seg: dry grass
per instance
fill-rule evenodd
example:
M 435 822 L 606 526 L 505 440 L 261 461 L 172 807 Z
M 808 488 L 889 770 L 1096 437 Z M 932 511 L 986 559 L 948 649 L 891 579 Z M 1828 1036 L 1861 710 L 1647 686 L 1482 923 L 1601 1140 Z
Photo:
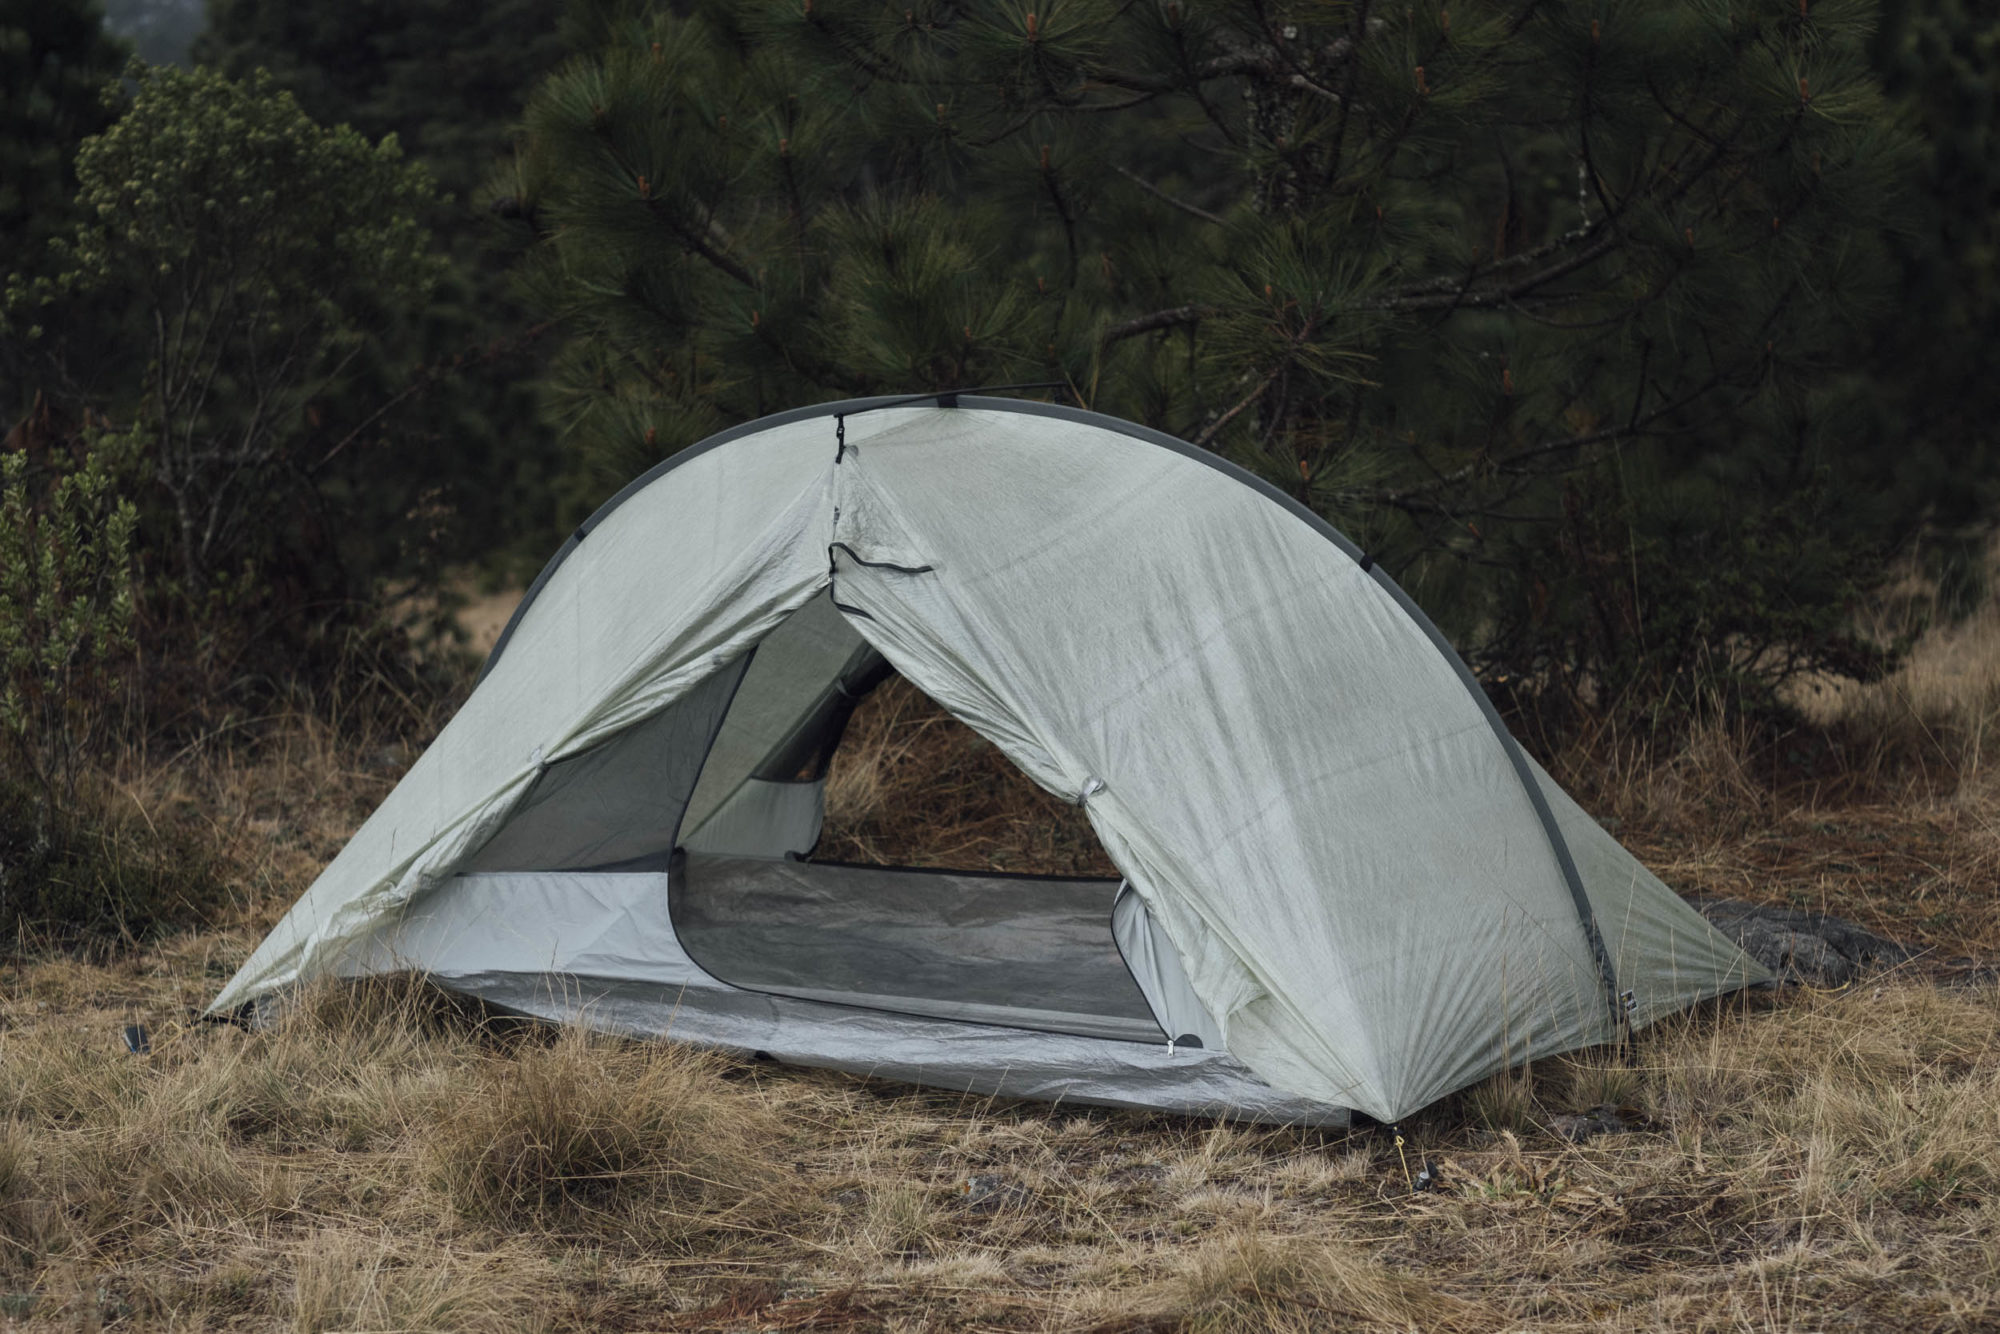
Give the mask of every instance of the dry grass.
M 534 1272 L 532 1251 L 509 1254 L 505 1246 L 485 1255 L 464 1253 L 424 1239 L 412 1245 L 409 1238 L 387 1230 L 368 1231 L 335 1226 L 308 1236 L 296 1252 L 293 1268 L 291 1326 L 301 1334 L 345 1334 L 350 1331 L 520 1331 L 527 1334 L 548 1328 L 548 1313 L 539 1307 L 537 1289 L 517 1267 L 525 1261 L 528 1273 Z
M 131 1057 L 84 1011 L 35 1008 L 42 996 L 87 993 L 99 969 L 51 961 L 16 972 L 0 1037 L 0 1288 L 29 1327 L 389 1329 L 686 1329 L 1687 1330 L 1819 1328 L 1853 1308 L 1860 1328 L 1980 1329 L 2000 1319 L 2000 1001 L 1990 989 L 1949 991 L 1916 981 L 1717 1008 L 1651 1032 L 1628 1065 L 1586 1057 L 1550 1061 L 1508 1078 L 1512 1125 L 1493 1127 L 1476 1089 L 1406 1125 L 1403 1151 L 1386 1132 L 1339 1134 L 978 1101 L 635 1044 L 481 1024 L 419 989 L 330 989 L 271 1032 L 163 1024 L 151 1056 Z M 1551 1127 L 1610 1096 L 1628 1129 L 1572 1144 Z M 1007 1183 L 995 1208 L 961 1190 L 973 1176 Z M 1426 1164 L 1436 1185 L 1409 1188 Z
M 91 961 L 30 953 L 0 964 L 0 1330 L 1265 1330 L 1502 1331 L 1975 1330 L 2000 1328 L 2000 996 L 1990 975 L 1920 965 L 1837 994 L 1797 991 L 1710 1007 L 1647 1032 L 1628 1061 L 1586 1052 L 1498 1078 L 1429 1110 L 1394 1135 L 1270 1128 L 967 1098 L 645 1044 L 501 1024 L 408 979 L 318 990 L 273 1029 L 252 1033 L 191 1018 L 417 749 L 355 746 L 304 713 L 227 756 L 218 747 L 126 766 L 125 797 L 148 814 L 205 821 L 228 872 L 233 905 L 217 928 Z M 1795 768 L 1718 729 L 1673 757 L 1571 756 L 1567 777 L 1677 886 L 1829 909 L 1945 954 L 2000 957 L 2000 809 L 1979 771 L 1903 784 L 1890 760 L 1869 782 L 1826 782 L 1823 756 Z M 1104 868 L 1072 809 L 1039 793 L 905 689 L 870 702 L 834 772 L 837 856 L 1071 871 Z M 1559 1132 L 1592 1108 L 1624 1129 L 1574 1142 Z M 151 1054 L 128 1054 L 118 1031 L 132 1021 L 152 1028 Z M 1855 703 L 1847 745 L 1877 724 Z
M 1982 788 L 2000 739 L 2000 604 L 1990 603 L 1958 622 L 1944 621 L 1935 606 L 1924 607 L 1923 618 L 1941 622 L 1920 638 L 1898 670 L 1881 681 L 1865 684 L 1840 681 L 1811 682 L 1800 689 L 1798 702 L 1807 715 L 1831 729 L 1849 748 L 1847 767 L 1868 773 L 1896 773 L 1926 789 Z M 1878 638 L 1893 639 L 1902 625 L 1889 620 L 1874 628 Z
M 720 1057 L 677 1045 L 629 1043 L 571 1029 L 548 1042 L 491 1055 L 468 1074 L 469 1096 L 454 1100 L 428 1129 L 427 1166 L 444 1196 L 464 1215 L 504 1227 L 537 1229 L 554 1234 L 628 1238 L 652 1248 L 686 1252 L 716 1231 L 756 1225 L 770 1196 L 773 1150 L 780 1137 L 776 1121 L 763 1107 L 742 1098 L 718 1097 L 727 1066 Z
M 1826 1328 L 1851 1309 L 1855 1328 L 1982 1329 L 2000 1322 L 2000 1000 L 1991 986 L 1948 988 L 1912 976 L 1831 995 L 1801 992 L 1696 1013 L 1648 1033 L 1628 1064 L 1596 1053 L 1548 1061 L 1446 1101 L 1393 1136 L 1254 1127 L 973 1099 L 575 1034 L 497 1027 L 418 986 L 326 987 L 272 1031 L 253 1033 L 173 1018 L 198 953 L 148 952 L 109 967 L 53 960 L 11 968 L 0 1005 L 0 1292 L 21 1328 L 428 1330 L 546 1329 L 1691 1330 Z M 1572 1143 L 1555 1132 L 1561 1116 L 1612 1103 L 1627 1130 Z M 155 1026 L 151 1055 L 125 1053 L 116 1026 L 134 1016 Z M 1005 1183 L 986 1205 L 963 1188 L 973 1177 Z M 1435 1187 L 1410 1189 L 1427 1164 Z
M 1724 897 L 1837 914 L 1926 952 L 1924 966 L 1991 965 L 2000 954 L 2000 768 L 2000 604 L 1922 637 L 1897 673 L 1875 683 L 1822 682 L 1802 684 L 1797 698 L 1807 724 L 1784 736 L 1755 738 L 1741 722 L 1710 719 L 1667 755 L 1614 736 L 1589 737 L 1550 759 L 1550 770 L 1639 856 L 1683 893 Z
M 1107 877 L 1118 876 L 1079 808 L 1033 785 L 991 745 L 899 677 L 878 688 L 855 712 L 828 776 L 826 828 L 816 855 L 826 860 Z

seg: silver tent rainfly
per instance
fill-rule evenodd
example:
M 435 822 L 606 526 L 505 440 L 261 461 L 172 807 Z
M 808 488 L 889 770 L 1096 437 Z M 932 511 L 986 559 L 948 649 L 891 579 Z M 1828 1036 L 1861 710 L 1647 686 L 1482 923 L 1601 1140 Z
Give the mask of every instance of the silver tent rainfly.
M 463 708 L 214 1001 L 220 1013 L 314 977 L 420 969 L 446 987 L 533 1015 L 982 1093 L 1291 1121 L 1394 1120 L 1510 1064 L 1601 1042 L 1766 975 L 1592 821 L 1514 742 L 1459 658 L 1400 588 L 1338 532 L 1282 493 L 1205 451 L 1133 424 L 1063 407 L 980 396 L 838 402 L 772 416 L 714 436 L 637 479 L 577 530 L 535 582 Z M 893 669 L 977 731 L 1036 783 L 1081 805 L 1121 881 L 841 866 L 811 859 L 822 821 L 825 764 L 857 699 Z

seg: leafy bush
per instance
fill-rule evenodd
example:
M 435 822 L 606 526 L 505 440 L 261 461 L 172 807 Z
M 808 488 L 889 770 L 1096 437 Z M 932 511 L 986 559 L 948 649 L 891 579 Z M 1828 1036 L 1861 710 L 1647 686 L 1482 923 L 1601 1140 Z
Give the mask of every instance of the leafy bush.
M 49 823 L 72 798 L 81 768 L 104 741 L 132 648 L 134 588 L 131 545 L 138 514 L 130 501 L 114 494 L 112 476 L 95 453 L 65 472 L 58 466 L 41 496 L 33 494 L 26 452 L 0 453 L 0 734 L 6 753 L 39 790 L 37 842 L 45 842 Z
M 133 667 L 135 604 L 139 587 L 132 554 L 138 511 L 121 492 L 122 441 L 103 438 L 92 444 L 51 443 L 38 469 L 25 448 L 0 453 L 0 763 L 0 933 L 66 945 L 138 939 L 211 918 L 217 899 L 214 860 L 203 838 L 176 825 L 156 826 L 100 789 L 93 777 L 128 713 L 125 696 Z
M 211 73 L 134 65 L 127 76 L 137 89 L 117 123 L 81 145 L 76 164 L 82 220 L 59 245 L 67 269 L 45 296 L 119 290 L 130 294 L 147 330 L 147 375 L 140 419 L 154 476 L 171 501 L 178 573 L 197 596 L 255 554 L 251 536 L 318 499 L 316 479 L 348 441 L 314 452 L 303 447 L 317 400 L 336 393 L 381 327 L 419 307 L 440 270 L 419 217 L 434 196 L 427 172 L 403 159 L 393 137 L 372 146 L 352 129 L 319 127 L 265 75 L 240 84 Z

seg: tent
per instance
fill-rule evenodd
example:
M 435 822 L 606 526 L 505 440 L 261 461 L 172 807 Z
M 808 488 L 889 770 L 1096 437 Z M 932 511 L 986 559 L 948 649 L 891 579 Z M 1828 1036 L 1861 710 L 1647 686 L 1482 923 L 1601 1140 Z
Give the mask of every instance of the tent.
M 1520 749 L 1439 631 L 1371 558 L 1285 494 L 1199 448 L 1124 421 L 1043 403 L 949 394 L 826 404 L 756 420 L 687 449 L 628 485 L 570 537 L 529 591 L 462 709 L 212 1004 L 226 1012 L 317 975 L 423 969 L 445 986 L 520 1012 L 983 1093 L 1337 1125 L 1355 1110 L 1389 1121 L 1517 1062 L 1603 1042 L 1765 975 L 1602 830 Z M 827 759 L 856 700 L 892 669 L 977 731 L 1036 783 L 1079 804 L 1122 879 L 1010 878 L 974 870 L 887 869 L 816 862 Z

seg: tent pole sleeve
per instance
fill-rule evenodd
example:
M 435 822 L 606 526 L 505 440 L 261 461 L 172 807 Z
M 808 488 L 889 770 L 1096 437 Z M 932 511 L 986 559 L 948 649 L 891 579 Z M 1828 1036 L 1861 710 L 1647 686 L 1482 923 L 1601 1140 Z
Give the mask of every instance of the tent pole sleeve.
M 1421 629 L 1441 653 L 1476 702 L 1512 766 L 1545 833 L 1575 907 L 1584 935 L 1596 962 L 1619 1041 L 1630 1039 L 1630 1015 L 1623 999 L 1612 960 L 1567 842 L 1520 746 L 1466 664 L 1432 620 L 1379 564 L 1371 563 L 1363 567 Z

